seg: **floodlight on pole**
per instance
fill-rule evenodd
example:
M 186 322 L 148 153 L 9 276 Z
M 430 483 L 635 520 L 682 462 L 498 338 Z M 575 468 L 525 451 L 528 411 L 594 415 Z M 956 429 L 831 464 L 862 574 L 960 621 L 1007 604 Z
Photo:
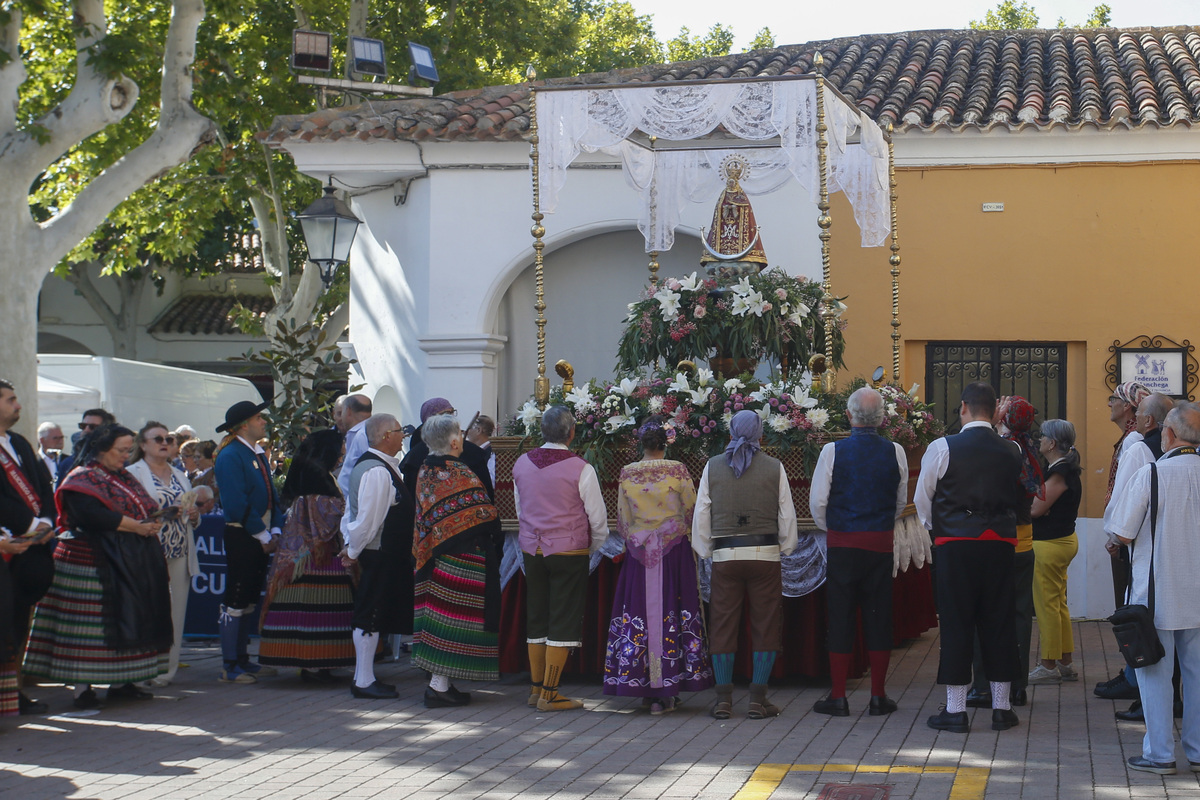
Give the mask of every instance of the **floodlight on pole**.
M 386 77 L 386 65 L 384 57 L 384 44 L 381 40 L 355 36 L 350 36 L 350 45 L 351 72 L 382 77 Z
M 351 248 L 361 221 L 353 213 L 346 203 L 334 196 L 334 187 L 331 174 L 328 183 L 324 188 L 324 194 L 298 215 L 307 247 L 309 259 L 318 265 L 322 282 L 326 290 L 331 286 L 338 266 L 348 262 Z
M 299 69 L 330 72 L 332 62 L 332 37 L 330 33 L 302 30 L 293 30 L 292 59 L 292 69 Z
M 409 41 L 408 46 L 411 64 L 410 81 L 415 77 L 435 85 L 439 80 L 439 76 L 431 48 L 424 45 Z

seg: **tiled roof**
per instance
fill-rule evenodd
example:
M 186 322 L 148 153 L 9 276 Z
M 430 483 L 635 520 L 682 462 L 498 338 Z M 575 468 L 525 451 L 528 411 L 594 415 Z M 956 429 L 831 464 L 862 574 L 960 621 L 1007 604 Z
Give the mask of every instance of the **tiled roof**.
M 274 307 L 275 302 L 272 296 L 244 296 L 189 294 L 181 297 L 162 314 L 148 329 L 151 334 L 219 335 L 240 333 L 230 318 L 234 307 L 239 302 L 257 316 L 261 318 Z
M 830 83 L 881 125 L 891 121 L 899 130 L 1027 129 L 1193 125 L 1200 119 L 1200 26 L 1181 26 L 1171 28 L 1022 30 L 1010 31 L 945 30 L 859 36 L 699 60 L 545 81 L 549 85 L 612 83 L 661 83 L 697 79 L 727 79 L 809 73 L 819 48 Z M 386 101 L 278 118 L 262 137 L 272 144 L 349 140 L 516 140 L 528 137 L 528 86 L 518 85 L 459 92 L 433 98 Z

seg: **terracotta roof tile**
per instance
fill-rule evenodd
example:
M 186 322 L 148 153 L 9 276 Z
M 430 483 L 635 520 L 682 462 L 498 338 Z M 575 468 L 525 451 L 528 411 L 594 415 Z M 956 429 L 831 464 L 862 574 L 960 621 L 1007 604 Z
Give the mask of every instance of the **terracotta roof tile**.
M 157 334 L 220 335 L 240 333 L 229 318 L 238 301 L 261 318 L 274 307 L 275 302 L 272 296 L 244 296 L 189 294 L 181 297 L 164 312 L 149 328 L 150 333 Z
M 894 123 L 900 130 L 1053 128 L 1165 126 L 1200 123 L 1200 25 L 1166 28 L 991 31 L 943 30 L 860 36 L 698 60 L 549 80 L 550 85 L 669 83 L 697 79 L 730 80 L 811 72 L 814 52 L 822 52 L 828 81 L 879 124 Z M 260 137 L 275 146 L 293 140 L 334 142 L 349 135 L 362 140 L 513 140 L 528 136 L 528 85 L 490 87 L 429 98 L 392 100 L 280 118 Z

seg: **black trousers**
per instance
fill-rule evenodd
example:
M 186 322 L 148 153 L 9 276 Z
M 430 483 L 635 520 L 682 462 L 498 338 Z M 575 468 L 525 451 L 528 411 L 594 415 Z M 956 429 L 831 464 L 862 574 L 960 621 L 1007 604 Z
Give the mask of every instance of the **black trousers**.
M 892 589 L 893 585 L 892 571 L 894 558 L 892 552 L 876 552 L 850 547 L 829 547 L 827 555 L 827 575 L 826 580 L 828 627 L 828 650 L 833 653 L 847 654 L 852 652 L 855 638 L 857 612 L 861 609 L 863 631 L 868 651 L 890 651 L 893 645 Z
M 1030 652 L 1034 610 L 1032 589 L 1035 556 L 1031 550 L 1014 554 L 1015 621 L 1018 665 L 1017 676 L 1012 682 L 1012 692 L 1027 688 L 1030 665 Z M 982 654 L 977 636 L 975 645 L 973 688 L 981 692 L 986 692 L 990 690 L 983 663 Z
M 978 634 L 984 672 L 989 681 L 1012 682 L 1018 678 L 1013 545 L 998 541 L 954 541 L 935 547 L 934 557 L 938 565 L 935 576 L 941 643 L 938 683 L 953 685 L 966 685 L 972 683 L 972 664 L 975 639 Z
M 229 609 L 244 609 L 258 602 L 263 589 L 269 563 L 269 555 L 264 551 L 261 543 L 240 526 L 225 525 L 224 544 L 227 566 L 226 587 L 222 602 Z

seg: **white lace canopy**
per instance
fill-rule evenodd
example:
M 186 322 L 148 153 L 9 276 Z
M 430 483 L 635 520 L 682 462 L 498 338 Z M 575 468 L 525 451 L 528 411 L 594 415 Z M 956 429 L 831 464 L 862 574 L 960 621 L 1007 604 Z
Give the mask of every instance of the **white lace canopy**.
M 720 126 L 742 142 L 731 141 L 752 166 L 742 186 L 749 195 L 772 193 L 793 176 L 817 203 L 819 188 L 816 136 L 816 85 L 814 80 L 800 79 L 681 85 L 639 85 L 540 91 L 537 96 L 541 210 L 553 213 L 570 164 L 583 152 L 601 151 L 622 157 L 626 180 L 641 196 L 639 227 L 646 239 L 646 252 L 669 250 L 688 202 L 712 201 L 725 185 L 718 169 L 723 158 L 736 150 L 721 147 L 721 139 L 705 140 L 713 149 L 650 149 L 630 139 L 636 132 L 676 143 L 707 136 Z M 843 191 L 851 202 L 864 246 L 881 246 L 890 234 L 887 145 L 881 129 L 827 87 L 824 93 L 828 145 L 828 191 Z M 746 144 L 762 141 L 761 148 Z

